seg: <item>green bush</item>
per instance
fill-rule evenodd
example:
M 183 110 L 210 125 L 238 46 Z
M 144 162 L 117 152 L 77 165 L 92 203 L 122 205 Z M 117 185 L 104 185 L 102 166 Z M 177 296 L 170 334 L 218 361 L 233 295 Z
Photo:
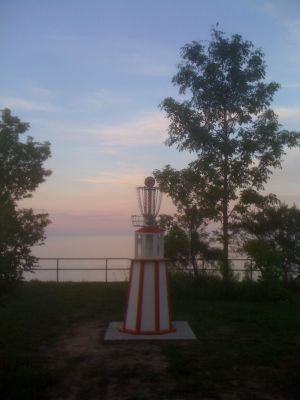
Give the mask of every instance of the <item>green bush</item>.
M 172 274 L 172 283 L 173 297 L 181 299 L 187 297 L 190 299 L 217 300 L 234 301 L 275 301 L 288 299 L 291 295 L 287 288 L 280 281 L 259 281 L 255 282 L 247 279 L 240 281 L 233 280 L 227 281 L 222 280 L 221 277 L 202 275 L 196 276 L 183 272 L 177 272 Z

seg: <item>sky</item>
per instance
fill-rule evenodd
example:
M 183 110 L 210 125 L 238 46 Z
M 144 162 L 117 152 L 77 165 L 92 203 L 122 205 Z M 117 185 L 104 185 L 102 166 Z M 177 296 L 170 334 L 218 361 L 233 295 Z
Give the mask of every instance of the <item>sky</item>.
M 180 99 L 177 88 L 171 82 L 180 61 L 180 48 L 193 40 L 209 41 L 211 28 L 217 23 L 227 36 L 238 33 L 264 51 L 267 68 L 267 81 L 275 81 L 281 84 L 272 106 L 285 129 L 300 130 L 300 0 L 79 0 L 0 0 L 0 37 L 1 51 L 0 74 L 0 109 L 7 107 L 22 120 L 30 123 L 29 135 L 39 142 L 50 141 L 52 156 L 45 164 L 53 173 L 36 191 L 31 199 L 24 201 L 19 205 L 50 213 L 52 224 L 46 229 L 49 235 L 127 234 L 133 231 L 129 216 L 139 213 L 135 190 L 153 170 L 170 163 L 174 168 L 184 168 L 195 156 L 166 146 L 168 121 L 159 106 L 163 99 L 170 96 Z M 300 205 L 299 173 L 300 169 L 300 149 L 295 149 L 287 152 L 282 170 L 275 171 L 266 188 L 288 204 Z M 173 207 L 169 199 L 164 198 L 161 212 L 173 212 Z

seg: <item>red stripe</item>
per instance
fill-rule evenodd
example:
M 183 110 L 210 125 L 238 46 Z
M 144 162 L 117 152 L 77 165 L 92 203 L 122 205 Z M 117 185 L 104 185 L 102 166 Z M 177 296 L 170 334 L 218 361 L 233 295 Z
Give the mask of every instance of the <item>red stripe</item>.
M 167 262 L 166 264 L 165 262 L 165 268 L 167 284 L 167 293 L 168 303 L 169 321 L 169 325 L 172 330 L 172 325 L 171 321 L 172 317 L 172 304 L 171 300 L 170 283 L 170 275 Z
M 140 267 L 139 285 L 138 300 L 137 308 L 136 325 L 136 329 L 137 333 L 139 333 L 141 328 L 142 305 L 143 295 L 144 275 L 144 271 L 145 263 L 146 262 L 142 261 Z
M 160 331 L 160 302 L 159 293 L 160 289 L 159 284 L 159 265 L 158 261 L 155 261 L 154 281 L 155 299 L 155 331 L 158 332 Z

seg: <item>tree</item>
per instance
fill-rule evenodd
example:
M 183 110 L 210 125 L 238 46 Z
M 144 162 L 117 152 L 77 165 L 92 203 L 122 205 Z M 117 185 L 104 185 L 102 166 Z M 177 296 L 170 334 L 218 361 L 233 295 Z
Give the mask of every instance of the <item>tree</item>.
M 41 143 L 35 142 L 29 135 L 23 142 L 20 137 L 28 130 L 30 124 L 21 122 L 19 118 L 12 116 L 10 109 L 3 109 L 0 124 L 0 283 L 21 279 L 23 271 L 30 271 L 35 264 L 37 259 L 31 253 L 31 245 L 42 244 L 45 237 L 44 229 L 50 221 L 45 213 L 34 214 L 33 209 L 18 209 L 17 202 L 25 198 L 31 197 L 34 190 L 50 175 L 51 171 L 43 168 L 43 164 L 50 155 L 50 142 Z
M 286 282 L 299 279 L 300 275 L 300 210 L 294 205 L 291 207 L 281 202 L 273 195 L 264 196 L 257 194 L 248 193 L 247 197 L 249 201 L 249 194 L 252 198 L 251 202 L 247 201 L 244 195 L 243 204 L 244 210 L 240 215 L 236 222 L 236 227 L 243 238 L 243 249 L 249 257 L 253 259 L 257 268 L 260 270 L 263 280 L 280 279 Z
M 156 170 L 153 173 L 161 190 L 169 195 L 177 208 L 177 213 L 172 217 L 162 216 L 161 221 L 161 226 L 166 230 L 165 243 L 165 249 L 166 255 L 171 261 L 186 265 L 191 263 L 195 276 L 198 272 L 198 259 L 200 258 L 208 260 L 219 255 L 216 249 L 210 247 L 208 239 L 208 235 L 205 231 L 205 227 L 209 216 L 209 210 L 202 206 L 201 201 L 201 194 L 203 189 L 199 184 L 194 172 L 189 168 L 177 171 L 168 165 L 162 171 Z
M 214 214 L 213 218 L 221 223 L 220 239 L 223 250 L 223 278 L 228 279 L 230 275 L 228 255 L 231 237 L 230 220 L 232 210 L 241 193 L 250 187 L 258 190 L 263 188 L 275 167 L 280 167 L 286 147 L 298 146 L 300 141 L 299 133 L 280 129 L 277 116 L 269 107 L 279 86 L 276 82 L 264 83 L 266 67 L 262 51 L 254 48 L 253 44 L 236 34 L 228 38 L 220 31 L 212 29 L 211 40 L 206 47 L 203 43 L 194 41 L 184 46 L 181 50 L 182 62 L 177 73 L 173 78 L 172 82 L 179 87 L 179 93 L 191 98 L 180 102 L 172 98 L 167 98 L 160 104 L 170 120 L 168 146 L 176 145 L 179 151 L 187 150 L 196 154 L 197 158 L 188 167 L 197 174 L 197 179 L 203 190 L 201 196 L 206 205 Z

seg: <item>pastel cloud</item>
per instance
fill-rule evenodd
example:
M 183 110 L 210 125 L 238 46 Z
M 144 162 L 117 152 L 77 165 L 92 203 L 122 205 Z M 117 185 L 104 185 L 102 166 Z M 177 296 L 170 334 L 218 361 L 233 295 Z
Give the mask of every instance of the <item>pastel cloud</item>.
M 87 132 L 95 136 L 102 142 L 108 145 L 134 145 L 163 143 L 163 142 L 166 137 L 166 131 L 168 124 L 168 122 L 161 113 L 148 113 L 134 120 L 110 125 L 101 125 L 87 130 Z
M 162 113 L 148 113 L 131 121 L 119 122 L 115 124 L 100 125 L 87 128 L 85 132 L 95 137 L 104 145 L 110 147 L 119 146 L 138 145 L 163 144 L 167 136 L 167 131 L 169 124 L 169 122 Z M 298 123 L 300 126 L 300 106 L 296 105 L 295 106 L 285 107 L 278 106 L 273 108 L 278 115 L 280 122 L 290 124 Z
M 52 34 L 47 36 L 48 45 L 55 54 L 65 54 L 65 49 L 68 48 L 68 55 L 77 60 L 80 55 L 82 60 L 92 59 L 99 70 L 110 70 L 119 71 L 123 74 L 153 77 L 170 77 L 174 72 L 174 67 L 178 59 L 178 49 L 165 46 L 161 42 L 155 42 L 142 40 L 137 37 L 132 37 L 125 35 L 121 36 L 117 36 L 112 33 L 104 37 L 87 34 L 80 34 L 62 35 Z M 101 53 L 94 52 L 101 47 Z M 80 48 L 80 54 L 78 53 Z
M 105 234 L 105 235 L 118 233 L 119 234 L 126 234 L 132 231 L 132 228 L 130 219 L 130 215 L 125 213 L 121 214 L 105 214 L 97 212 L 99 213 L 50 213 L 50 217 L 52 222 L 47 229 L 47 234 L 54 234 L 67 235 L 71 234 L 92 235 L 98 235 Z
M 278 114 L 279 118 L 279 122 L 294 123 L 296 122 L 299 126 L 300 124 L 300 106 L 292 106 L 290 107 L 274 107 L 274 111 Z
M 92 123 L 86 118 L 81 118 L 76 121 L 76 115 L 73 120 L 64 120 L 63 124 L 60 120 L 51 119 L 47 121 L 46 130 L 50 132 L 52 137 L 55 136 L 59 140 L 64 139 L 80 141 L 84 141 L 84 148 L 87 148 L 86 138 L 89 137 L 93 140 L 93 147 L 90 146 L 91 151 L 103 153 L 116 153 L 111 148 L 117 146 L 136 145 L 163 144 L 167 136 L 167 130 L 169 123 L 162 112 L 158 111 L 142 111 L 133 118 L 119 120 L 115 119 L 114 121 L 105 123 Z M 99 149 L 95 146 L 97 143 L 106 146 L 107 150 L 105 148 Z M 43 124 L 41 127 L 45 130 L 45 126 Z
M 145 173 L 142 171 L 135 173 L 126 173 L 124 174 L 108 172 L 101 172 L 94 176 L 83 178 L 82 177 L 81 182 L 91 184 L 99 185 L 103 184 L 108 185 L 132 185 L 136 186 L 138 184 L 143 182 L 145 178 Z
M 60 108 L 53 104 L 49 102 L 42 102 L 34 100 L 30 100 L 19 97 L 0 97 L 0 100 L 1 108 L 7 107 L 11 109 L 23 110 L 27 111 L 31 111 L 54 112 L 58 112 L 62 111 Z
M 287 89 L 300 89 L 300 83 L 291 83 L 287 84 L 282 84 L 282 86 L 281 84 L 282 88 Z
M 292 18 L 294 19 L 289 19 L 284 22 L 286 27 L 288 31 L 291 35 L 294 40 L 300 41 L 300 19 L 298 18 Z
M 117 95 L 109 92 L 105 90 L 103 90 L 96 92 L 87 94 L 85 98 L 84 97 L 83 102 L 87 104 L 87 106 L 90 106 L 98 108 L 103 108 L 115 106 L 123 106 L 131 103 L 131 98 L 127 96 Z
M 141 75 L 149 76 L 153 76 L 157 77 L 162 76 L 171 77 L 174 73 L 174 61 L 171 62 L 166 60 L 166 56 L 163 52 L 159 53 L 152 55 L 139 53 L 133 54 L 129 59 L 128 57 L 127 63 L 131 72 L 137 73 Z

